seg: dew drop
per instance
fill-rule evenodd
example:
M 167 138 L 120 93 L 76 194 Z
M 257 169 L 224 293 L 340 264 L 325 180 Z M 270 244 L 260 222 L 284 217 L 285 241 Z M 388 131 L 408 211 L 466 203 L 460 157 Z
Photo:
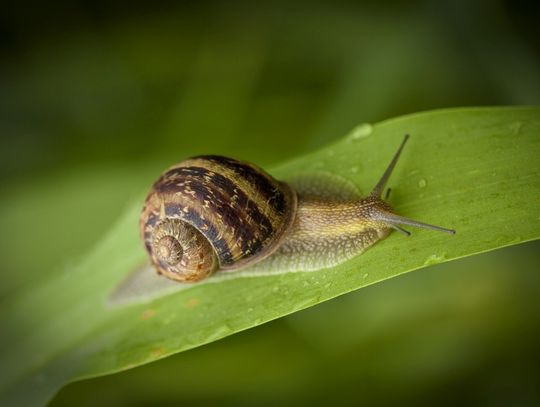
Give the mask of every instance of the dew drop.
M 349 140 L 353 141 L 357 141 L 364 138 L 368 137 L 373 131 L 373 127 L 372 125 L 368 123 L 364 123 L 359 125 L 352 130 L 347 137 Z
M 427 180 L 423 178 L 418 181 L 418 186 L 421 188 L 425 188 L 427 185 Z
M 424 266 L 426 266 L 440 263 L 446 260 L 446 254 L 442 253 L 444 254 L 433 254 L 428 257 L 424 262 Z

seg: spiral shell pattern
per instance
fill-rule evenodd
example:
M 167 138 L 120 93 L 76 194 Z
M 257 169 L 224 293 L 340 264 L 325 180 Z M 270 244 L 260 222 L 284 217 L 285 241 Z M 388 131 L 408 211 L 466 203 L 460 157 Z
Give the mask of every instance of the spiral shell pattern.
M 261 169 L 251 164 L 220 156 L 199 156 L 187 160 L 169 169 L 156 181 L 146 199 L 140 220 L 140 228 L 146 249 L 158 271 L 175 280 L 188 281 L 201 279 L 218 269 L 234 270 L 251 264 L 273 253 L 292 226 L 296 211 L 297 202 L 296 193 L 287 185 L 276 180 Z

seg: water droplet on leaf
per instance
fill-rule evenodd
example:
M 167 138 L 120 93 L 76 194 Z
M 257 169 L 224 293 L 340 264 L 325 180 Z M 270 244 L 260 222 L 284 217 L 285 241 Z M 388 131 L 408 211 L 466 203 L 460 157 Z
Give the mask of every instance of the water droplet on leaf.
M 347 137 L 348 139 L 352 141 L 356 141 L 367 137 L 373 132 L 373 127 L 372 125 L 368 123 L 364 123 L 359 125 L 352 130 Z
M 426 259 L 424 263 L 424 266 L 426 266 L 440 263 L 446 260 L 446 254 L 442 253 L 444 254 L 433 254 Z

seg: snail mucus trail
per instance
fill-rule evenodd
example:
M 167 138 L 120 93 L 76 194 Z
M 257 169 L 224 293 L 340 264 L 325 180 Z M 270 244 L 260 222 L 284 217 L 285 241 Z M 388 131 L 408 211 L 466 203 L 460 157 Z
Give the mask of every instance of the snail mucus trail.
M 367 197 L 341 198 L 328 196 L 321 192 L 315 192 L 301 184 L 294 186 L 276 180 L 255 165 L 220 156 L 200 156 L 191 158 L 168 169 L 154 184 L 146 199 L 140 220 L 141 233 L 146 249 L 157 272 L 176 281 L 196 281 L 206 278 L 216 271 L 227 272 L 250 267 L 263 270 L 304 271 L 333 266 L 357 255 L 389 234 L 394 229 L 409 235 L 402 225 L 424 228 L 455 234 L 453 230 L 409 219 L 395 214 L 391 206 L 381 198 L 383 191 L 407 140 L 407 135 L 380 179 Z

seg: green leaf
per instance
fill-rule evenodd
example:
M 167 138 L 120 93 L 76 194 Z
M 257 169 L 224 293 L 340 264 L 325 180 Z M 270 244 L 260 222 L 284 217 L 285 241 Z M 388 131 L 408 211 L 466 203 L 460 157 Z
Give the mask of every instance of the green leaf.
M 361 255 L 330 269 L 256 277 L 243 277 L 197 285 L 172 293 L 164 293 L 150 301 L 111 303 L 110 298 L 126 278 L 146 260 L 139 240 L 137 222 L 142 195 L 83 260 L 58 272 L 43 270 L 41 276 L 20 284 L 3 299 L 0 317 L 1 369 L 0 378 L 0 405 L 44 404 L 64 383 L 123 370 L 210 342 L 373 283 L 430 265 L 534 239 L 540 238 L 540 184 L 538 158 L 540 154 L 540 109 L 523 107 L 454 109 L 422 113 L 385 121 L 375 125 L 361 125 L 343 139 L 321 150 L 298 158 L 271 171 L 279 178 L 306 171 L 328 171 L 350 180 L 365 193 L 374 185 L 405 133 L 411 134 L 411 138 L 390 181 L 393 192 L 390 200 L 398 214 L 458 230 L 455 236 L 424 230 L 414 230 L 411 238 L 395 233 Z M 9 273 L 2 273 L 7 283 Z

